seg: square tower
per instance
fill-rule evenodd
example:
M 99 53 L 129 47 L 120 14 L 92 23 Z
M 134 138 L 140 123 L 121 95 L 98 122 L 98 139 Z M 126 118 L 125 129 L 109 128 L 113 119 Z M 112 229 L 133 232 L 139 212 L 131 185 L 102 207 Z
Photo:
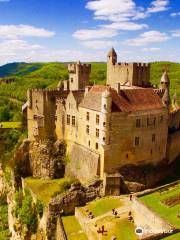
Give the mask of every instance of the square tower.
M 65 81 L 64 84 L 64 90 L 71 90 L 69 91 L 80 90 L 85 89 L 86 86 L 90 85 L 89 79 L 91 71 L 91 64 L 83 64 L 79 62 L 78 62 L 74 64 L 68 64 L 69 80 Z

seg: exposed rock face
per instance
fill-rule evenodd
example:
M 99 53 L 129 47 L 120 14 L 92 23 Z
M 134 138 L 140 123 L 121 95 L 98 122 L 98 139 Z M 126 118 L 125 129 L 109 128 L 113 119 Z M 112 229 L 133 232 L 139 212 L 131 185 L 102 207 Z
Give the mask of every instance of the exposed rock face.
M 34 142 L 30 143 L 29 150 L 29 157 L 30 165 L 33 177 L 37 178 L 41 178 L 45 179 L 49 178 L 53 179 L 54 178 L 60 178 L 64 176 L 64 159 L 66 151 L 66 147 L 64 142 L 54 142 L 51 140 L 45 140 L 47 141 L 39 142 Z
M 156 166 L 150 165 L 139 166 L 131 165 L 127 165 L 120 169 L 120 172 L 122 176 L 123 183 L 122 188 L 123 188 L 122 193 L 128 192 L 134 192 L 141 191 L 147 188 L 149 188 L 154 186 L 168 176 L 171 176 L 173 171 L 173 166 L 169 166 L 164 162 L 162 162 L 162 163 Z
M 82 206 L 98 197 L 101 197 L 102 181 L 100 180 L 96 180 L 91 184 L 87 187 L 83 187 L 80 183 L 72 183 L 71 187 L 67 193 L 60 195 L 59 195 L 52 199 L 48 207 L 47 219 L 46 230 L 46 235 L 48 240 L 55 240 L 56 231 L 57 223 L 58 216 L 61 214 L 66 215 L 74 214 L 75 210 L 75 207 Z
M 57 197 L 53 198 L 50 204 L 49 205 L 49 210 L 52 215 L 55 215 L 59 213 L 63 210 L 63 214 L 67 215 L 69 214 L 73 214 L 75 210 L 75 207 L 85 205 L 86 203 L 91 201 L 101 196 L 102 183 L 101 180 L 97 180 L 87 187 L 83 187 L 81 184 L 77 183 L 72 184 L 71 187 L 68 192 L 62 195 L 58 195 Z

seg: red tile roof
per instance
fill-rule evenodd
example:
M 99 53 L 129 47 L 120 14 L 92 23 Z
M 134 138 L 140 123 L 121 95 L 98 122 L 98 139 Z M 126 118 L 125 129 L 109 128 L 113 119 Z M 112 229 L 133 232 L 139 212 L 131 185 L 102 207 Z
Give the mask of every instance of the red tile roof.
M 118 107 L 119 111 L 126 112 L 138 111 L 147 110 L 160 109 L 165 107 L 162 103 L 161 99 L 154 90 L 149 88 L 135 89 L 125 89 L 121 90 L 119 96 L 117 92 L 117 91 L 109 86 L 103 86 L 97 85 L 92 87 L 90 91 L 86 94 L 83 100 L 80 104 L 81 107 L 83 107 L 98 111 L 101 111 L 101 103 L 102 93 L 106 90 L 108 90 L 111 94 L 113 103 Z

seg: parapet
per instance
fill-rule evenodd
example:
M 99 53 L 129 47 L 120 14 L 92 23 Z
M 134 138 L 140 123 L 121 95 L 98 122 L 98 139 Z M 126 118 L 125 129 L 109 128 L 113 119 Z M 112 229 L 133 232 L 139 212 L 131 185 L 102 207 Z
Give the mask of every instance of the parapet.
M 79 72 L 83 72 L 90 73 L 91 71 L 91 64 L 83 64 L 79 62 L 78 63 L 68 64 L 68 69 L 69 73 L 77 74 L 75 73 Z

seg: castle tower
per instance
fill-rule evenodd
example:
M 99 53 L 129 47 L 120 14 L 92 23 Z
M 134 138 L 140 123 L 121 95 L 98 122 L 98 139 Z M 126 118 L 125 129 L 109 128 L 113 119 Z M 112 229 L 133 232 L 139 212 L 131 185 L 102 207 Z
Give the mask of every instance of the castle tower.
M 111 113 L 112 99 L 111 93 L 107 90 L 102 93 L 101 111 L 101 130 L 100 137 L 102 146 L 103 145 L 108 145 L 110 140 L 109 130 L 110 126 L 110 117 Z
M 78 62 L 74 64 L 68 64 L 69 80 L 65 81 L 64 82 L 64 90 L 69 90 L 71 91 L 76 90 L 80 90 L 85 89 L 86 86 L 90 85 L 89 79 L 91 71 L 91 65 L 89 64 L 82 64 L 79 62 Z
M 167 71 L 168 70 L 165 70 L 161 78 L 160 85 L 161 83 L 161 89 L 162 89 L 166 90 L 164 89 L 169 88 L 170 82 L 169 77 Z
M 169 92 L 170 82 L 169 77 L 167 71 L 168 70 L 165 70 L 161 78 L 160 85 L 161 83 L 161 89 L 165 90 L 164 94 L 162 98 L 162 101 L 164 105 L 168 108 L 169 108 L 171 100 L 170 101 L 170 96 Z
M 111 49 L 108 54 L 107 57 L 107 62 L 113 65 L 115 65 L 117 62 L 117 55 L 114 49 L 115 48 L 111 48 Z

